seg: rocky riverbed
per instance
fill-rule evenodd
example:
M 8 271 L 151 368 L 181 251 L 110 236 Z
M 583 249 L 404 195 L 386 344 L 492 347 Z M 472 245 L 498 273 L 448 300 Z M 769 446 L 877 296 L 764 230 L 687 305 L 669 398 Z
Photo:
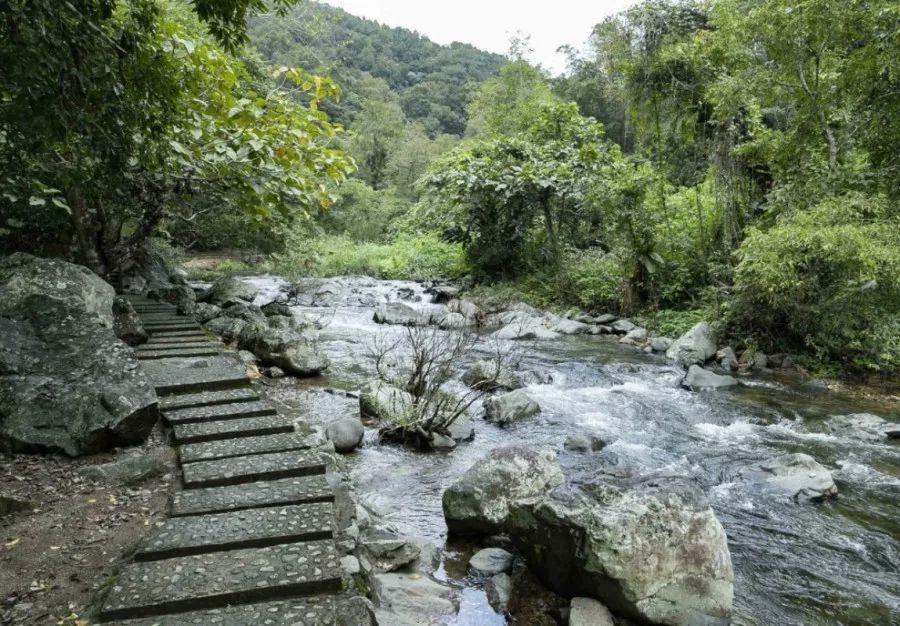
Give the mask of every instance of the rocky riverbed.
M 719 345 L 702 348 L 713 353 L 691 360 L 688 350 L 666 356 L 673 346 L 662 341 L 654 353 L 653 337 L 632 334 L 634 341 L 622 342 L 623 333 L 583 332 L 571 324 L 602 325 L 596 320 L 563 320 L 535 323 L 521 318 L 522 309 L 500 326 L 500 341 L 515 342 L 522 355 L 518 370 L 525 386 L 519 391 L 540 408 L 502 425 L 485 420 L 480 404 L 474 410 L 471 441 L 461 441 L 450 451 L 420 453 L 400 446 L 378 443 L 374 423 L 369 423 L 361 449 L 345 457 L 361 507 L 377 522 L 413 539 L 419 555 L 420 572 L 382 574 L 377 585 L 398 611 L 423 611 L 426 604 L 436 622 L 454 624 L 550 623 L 569 607 L 568 601 L 543 590 L 524 567 L 522 556 L 533 558 L 510 545 L 492 545 L 504 538 L 448 539 L 441 495 L 478 461 L 500 446 L 521 445 L 554 451 L 568 486 L 592 481 L 596 473 L 686 480 L 709 505 L 726 533 L 734 574 L 733 624 L 889 624 L 900 617 L 900 549 L 896 517 L 900 511 L 900 446 L 887 436 L 884 422 L 898 422 L 897 404 L 827 390 L 789 370 L 774 371 L 754 360 L 737 373 L 709 363 L 703 371 L 733 377 L 737 384 L 710 391 L 707 385 L 684 385 L 685 367 L 709 359 L 720 362 L 730 354 L 714 355 Z M 358 278 L 311 280 L 292 287 L 274 276 L 244 279 L 257 288 L 256 304 L 292 295 L 292 312 L 318 321 L 317 350 L 331 364 L 319 378 L 269 380 L 270 396 L 324 425 L 358 411 L 357 393 L 375 374 L 365 352 L 378 336 L 394 337 L 405 331 L 384 317 L 413 316 L 446 327 L 462 323 L 419 284 Z M 505 547 L 517 555 L 510 572 L 484 576 L 468 568 L 468 557 L 482 547 Z M 487 339 L 469 362 L 458 363 L 458 385 L 474 364 L 490 354 Z M 578 595 L 579 589 L 555 589 L 565 596 Z

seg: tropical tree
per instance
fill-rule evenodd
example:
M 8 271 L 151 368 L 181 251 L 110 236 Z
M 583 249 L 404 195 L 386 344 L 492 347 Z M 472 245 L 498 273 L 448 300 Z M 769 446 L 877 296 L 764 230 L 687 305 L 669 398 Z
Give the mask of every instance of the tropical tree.
M 587 200 L 590 181 L 600 170 L 601 165 L 611 157 L 602 126 L 593 120 L 579 116 L 575 104 L 550 104 L 540 108 L 526 131 L 509 136 L 502 136 L 461 146 L 437 161 L 423 181 L 429 199 L 422 204 L 420 219 L 442 231 L 446 238 L 464 243 L 471 263 L 480 273 L 490 276 L 514 276 L 523 272 L 530 263 L 552 265 L 559 256 L 561 231 L 576 237 L 582 224 L 592 216 Z
M 0 165 L 6 174 L 0 181 L 0 207 L 6 220 L 0 232 L 5 247 L 43 248 L 67 255 L 71 249 L 76 259 L 105 275 L 123 262 L 168 219 L 192 219 L 193 211 L 222 207 L 245 211 L 256 220 L 315 211 L 331 202 L 325 180 L 341 180 L 353 169 L 352 161 L 332 143 L 339 130 L 319 109 L 319 103 L 340 93 L 331 81 L 283 67 L 277 73 L 278 84 L 269 84 L 265 91 L 253 89 L 246 65 L 224 50 L 240 42 L 244 14 L 262 5 L 254 0 L 193 4 L 197 14 L 221 40 L 221 45 L 203 33 L 200 21 L 182 5 L 143 0 L 60 3 L 45 1 L 8 3 L 9 8 L 0 28 L 0 64 L 4 69 L 0 107 Z

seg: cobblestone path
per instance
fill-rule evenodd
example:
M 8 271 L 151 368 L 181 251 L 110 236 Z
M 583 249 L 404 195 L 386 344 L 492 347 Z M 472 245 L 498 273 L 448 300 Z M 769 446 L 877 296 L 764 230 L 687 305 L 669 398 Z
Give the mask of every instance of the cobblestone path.
M 222 353 L 223 346 L 189 318 L 178 315 L 174 306 L 139 297 L 129 297 L 150 335 L 150 341 L 135 350 L 160 397 L 160 409 L 177 447 L 184 489 L 174 495 L 169 519 L 145 540 L 114 581 L 99 610 L 98 621 L 133 626 L 178 626 L 192 624 L 314 626 L 336 624 L 342 580 L 339 552 L 334 543 L 334 494 L 325 479 L 325 462 L 296 430 L 292 419 L 280 414 L 255 391 L 243 365 Z

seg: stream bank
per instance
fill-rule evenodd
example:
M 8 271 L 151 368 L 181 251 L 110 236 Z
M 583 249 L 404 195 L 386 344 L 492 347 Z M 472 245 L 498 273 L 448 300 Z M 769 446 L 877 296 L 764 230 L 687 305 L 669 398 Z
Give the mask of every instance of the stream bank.
M 541 406 L 540 414 L 503 429 L 474 416 L 475 438 L 449 452 L 421 453 L 395 446 L 378 445 L 371 427 L 361 449 L 344 458 L 360 503 L 406 536 L 417 537 L 435 547 L 440 557 L 435 577 L 453 589 L 454 610 L 445 615 L 445 624 L 502 624 L 508 619 L 490 608 L 482 579 L 465 574 L 466 558 L 479 545 L 447 541 L 440 497 L 444 490 L 491 449 L 515 443 L 555 448 L 568 480 L 574 480 L 600 466 L 644 473 L 666 473 L 688 477 L 701 487 L 727 532 L 735 573 L 734 624 L 890 624 L 900 612 L 900 555 L 897 544 L 900 485 L 900 451 L 894 442 L 869 437 L 854 428 L 837 428 L 840 416 L 868 413 L 896 422 L 897 406 L 871 398 L 809 388 L 798 378 L 763 372 L 741 378 L 739 386 L 715 392 L 694 392 L 678 387 L 684 371 L 662 356 L 638 351 L 607 337 L 579 335 L 528 342 L 521 368 L 552 374 L 547 380 L 528 385 L 524 391 Z M 318 379 L 270 381 L 270 397 L 324 424 L 358 410 L 354 396 L 324 392 L 323 387 L 354 393 L 374 375 L 365 351 L 375 337 L 403 332 L 401 327 L 375 324 L 373 318 L 377 305 L 398 300 L 429 302 L 421 284 L 349 278 L 304 282 L 297 290 L 308 298 L 292 310 L 327 322 L 319 333 L 318 347 L 332 364 Z M 754 478 L 754 470 L 776 456 L 798 452 L 808 454 L 832 471 L 840 495 L 825 503 L 801 503 L 771 490 Z M 271 276 L 245 279 L 259 289 L 258 304 L 280 296 L 287 283 Z M 607 444 L 600 451 L 583 454 L 563 447 L 568 437 L 597 437 Z M 534 623 L 535 614 L 524 613 L 512 602 L 509 623 Z M 536 610 L 546 617 L 558 609 L 550 599 Z M 459 363 L 459 375 L 472 363 Z

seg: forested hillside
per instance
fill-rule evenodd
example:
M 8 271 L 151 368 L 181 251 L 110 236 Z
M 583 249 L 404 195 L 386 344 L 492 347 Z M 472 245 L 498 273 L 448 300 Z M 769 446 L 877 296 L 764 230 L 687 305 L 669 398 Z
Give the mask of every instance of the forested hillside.
M 309 2 L 296 7 L 283 17 L 272 14 L 250 19 L 248 30 L 252 43 L 268 62 L 279 65 L 298 66 L 332 77 L 340 83 L 344 91 L 341 103 L 330 107 L 336 121 L 349 124 L 381 85 L 373 86 L 372 78 L 381 79 L 397 97 L 397 101 L 407 119 L 421 123 L 431 137 L 440 133 L 460 135 L 466 130 L 466 110 L 471 88 L 497 73 L 505 61 L 503 56 L 482 51 L 462 42 L 441 46 L 414 32 L 401 28 L 394 28 L 352 15 L 340 9 L 315 2 Z
M 898 87 L 900 9 L 891 1 L 645 0 L 591 28 L 588 51 L 570 51 L 570 70 L 554 80 L 513 51 L 507 59 L 461 44 L 441 47 L 408 30 L 389 28 L 313 2 L 277 1 L 276 11 L 253 17 L 263 2 L 171 2 L 88 3 L 91 9 L 59 9 L 51 2 L 16 4 L 5 22 L 0 51 L 4 82 L 0 107 L 0 199 L 3 211 L 0 240 L 6 249 L 35 248 L 72 257 L 102 273 L 111 272 L 152 236 L 183 249 L 237 248 L 266 255 L 269 267 L 292 275 L 366 273 L 387 277 L 466 277 L 478 288 L 548 306 L 613 311 L 639 317 L 650 329 L 674 335 L 701 318 L 714 321 L 722 334 L 745 344 L 805 355 L 811 366 L 892 373 L 900 364 L 900 94 Z

